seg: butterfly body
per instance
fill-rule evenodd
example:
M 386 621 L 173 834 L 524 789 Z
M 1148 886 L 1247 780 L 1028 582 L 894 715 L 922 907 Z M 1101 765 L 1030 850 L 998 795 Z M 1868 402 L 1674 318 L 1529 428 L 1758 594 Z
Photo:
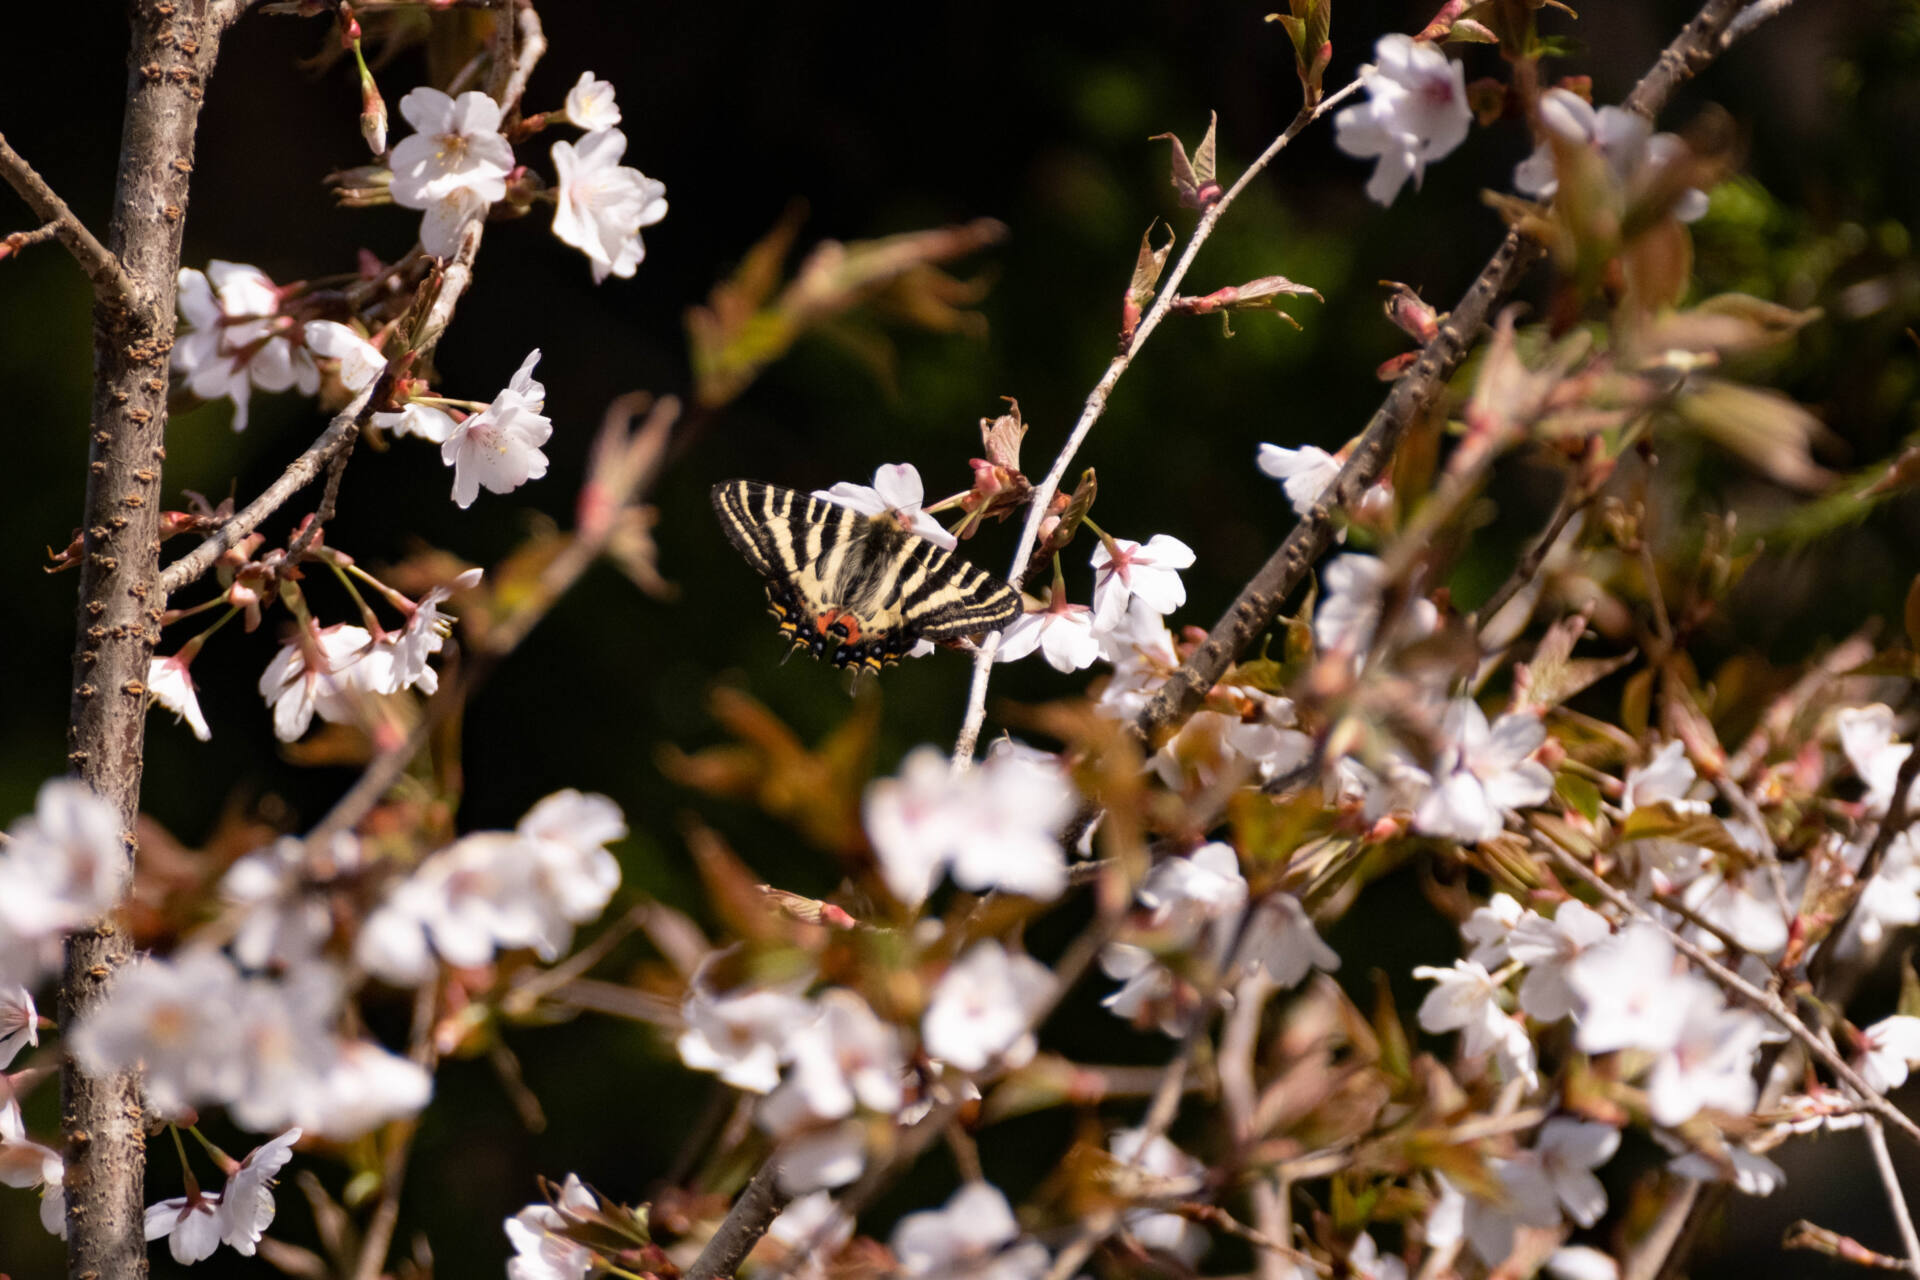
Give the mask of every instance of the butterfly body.
M 946 640 L 1003 627 L 1020 613 L 1019 597 L 1008 585 L 885 515 L 871 518 L 840 504 L 789 489 L 745 479 L 716 484 L 711 499 L 729 540 L 765 579 L 770 610 L 793 645 L 842 667 L 878 670 L 909 654 L 920 640 Z

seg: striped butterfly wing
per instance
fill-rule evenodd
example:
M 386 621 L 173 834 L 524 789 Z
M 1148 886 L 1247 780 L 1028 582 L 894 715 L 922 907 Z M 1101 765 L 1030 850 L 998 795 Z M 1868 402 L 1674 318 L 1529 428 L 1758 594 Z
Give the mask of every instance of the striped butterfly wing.
M 797 646 L 841 665 L 877 669 L 906 655 L 920 639 L 944 640 L 1003 627 L 1020 613 L 1019 597 L 1006 583 L 926 539 L 903 530 L 890 520 L 872 520 L 844 506 L 800 492 L 752 481 L 736 480 L 714 486 L 713 504 L 729 540 L 767 580 L 768 601 L 782 632 Z

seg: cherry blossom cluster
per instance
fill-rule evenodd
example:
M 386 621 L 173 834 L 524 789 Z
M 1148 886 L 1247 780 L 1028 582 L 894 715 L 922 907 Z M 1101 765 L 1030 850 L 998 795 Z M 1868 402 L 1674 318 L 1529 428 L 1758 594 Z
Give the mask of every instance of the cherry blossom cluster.
M 458 252 L 466 227 L 484 218 L 489 208 L 507 197 L 509 181 L 518 176 L 510 141 L 502 134 L 503 114 L 500 104 L 483 92 L 467 91 L 456 97 L 422 85 L 401 98 L 400 113 L 417 131 L 393 146 L 390 195 L 395 204 L 424 211 L 420 244 L 429 254 L 448 258 Z M 596 284 L 610 274 L 630 279 L 646 253 L 639 231 L 662 220 L 667 211 L 664 184 L 620 163 L 628 144 L 612 85 L 585 71 L 567 96 L 564 108 L 547 119 L 564 121 L 584 131 L 580 143 L 555 142 L 550 153 L 556 171 L 554 235 L 587 255 Z
M 206 1144 L 227 1176 L 223 1191 L 202 1192 L 189 1172 L 187 1195 L 148 1208 L 147 1239 L 166 1238 L 177 1261 L 198 1262 L 222 1243 L 250 1255 L 274 1216 L 271 1181 L 299 1140 L 341 1143 L 424 1108 L 432 1096 L 432 1073 L 421 1063 L 343 1029 L 355 990 L 369 975 L 405 987 L 431 983 L 453 969 L 482 973 L 502 952 L 523 951 L 553 962 L 570 948 L 575 925 L 597 918 L 619 884 L 619 866 L 605 846 L 626 836 L 625 820 L 610 800 L 569 790 L 539 801 L 512 832 L 475 832 L 427 856 L 407 875 L 393 876 L 349 833 L 318 843 L 286 838 L 238 858 L 218 882 L 228 913 L 208 941 L 190 938 L 169 956 L 145 955 L 119 975 L 108 998 L 63 1033 L 63 1043 L 81 1069 L 95 1075 L 137 1070 L 148 1114 L 191 1130 L 200 1107 L 219 1106 L 243 1129 L 281 1135 L 237 1163 Z M 128 883 L 125 844 L 109 806 L 77 782 L 55 781 L 43 786 L 35 813 L 15 823 L 0 857 L 6 968 L 0 976 L 0 1071 L 40 1036 L 32 989 L 57 963 L 61 936 L 115 908 Z M 64 1167 L 58 1152 L 28 1136 L 10 1079 L 0 1073 L 0 1184 L 40 1191 L 42 1222 L 62 1234 Z
M 25 990 L 59 967 L 62 937 L 109 911 L 123 896 L 130 876 L 127 839 L 112 808 L 78 781 L 57 779 L 46 782 L 39 790 L 34 811 L 13 823 L 0 847 L 0 994 L 0 1029 L 0 1067 L 34 1034 L 35 1018 L 31 997 Z
M 902 1028 L 881 1019 L 862 995 L 845 987 L 829 987 L 808 995 L 813 979 L 808 974 L 773 985 L 752 984 L 716 993 L 697 977 L 681 1010 L 685 1027 L 676 1043 L 688 1067 L 713 1073 L 732 1086 L 762 1096 L 754 1111 L 757 1125 L 780 1144 L 780 1182 L 792 1194 L 850 1183 L 863 1172 L 874 1131 L 857 1117 L 862 1114 L 907 1124 L 956 1088 L 974 1095 L 967 1073 L 1024 1065 L 1037 1052 L 1031 1017 L 1053 995 L 1053 977 L 1045 966 L 990 939 L 975 943 L 950 963 L 930 988 L 918 1028 L 919 1054 L 910 1057 Z
M 387 372 L 389 361 L 381 349 L 350 326 L 331 319 L 299 319 L 315 305 L 298 296 L 298 286 L 278 290 L 258 268 L 214 260 L 207 275 L 183 268 L 179 283 L 182 315 L 188 327 L 174 348 L 173 365 L 191 391 L 203 398 L 231 398 L 235 404 L 234 429 L 245 429 L 251 390 L 319 392 L 323 360 L 346 393 L 364 392 Z M 531 376 L 541 352 L 531 352 L 505 388 L 485 406 L 431 395 L 417 379 L 405 379 L 392 398 L 395 407 L 370 414 L 372 427 L 439 445 L 444 464 L 454 469 L 453 500 L 463 509 L 472 505 L 481 487 L 502 495 L 546 474 L 547 458 L 540 448 L 552 435 L 552 423 L 544 414 L 545 388 Z

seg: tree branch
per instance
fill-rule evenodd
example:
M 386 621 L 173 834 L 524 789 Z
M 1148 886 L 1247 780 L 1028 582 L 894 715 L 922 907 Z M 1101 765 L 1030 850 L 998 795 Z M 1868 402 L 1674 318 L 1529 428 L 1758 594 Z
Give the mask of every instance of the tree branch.
M 69 766 L 119 813 L 129 858 L 133 856 L 142 775 L 148 668 L 165 604 L 158 580 L 160 496 L 178 265 L 199 112 L 222 30 L 200 6 L 161 0 L 132 0 L 126 105 L 107 249 L 94 242 L 61 203 L 43 210 L 68 228 L 63 237 L 94 279 L 94 370 L 69 734 Z M 90 1077 L 69 1062 L 61 1077 L 69 1275 L 74 1280 L 146 1275 L 143 1186 L 145 1116 L 136 1072 Z M 62 1027 L 79 1024 L 106 999 L 117 974 L 132 958 L 131 939 L 109 920 L 68 937 L 59 1013 Z M 8 150 L 7 171 L 18 187 L 28 172 Z
M 29 163 L 8 145 L 4 135 L 0 135 L 0 174 L 41 220 L 55 229 L 51 233 L 64 245 L 93 284 L 96 302 L 116 306 L 134 306 L 138 290 L 117 256 L 101 243 Z
M 1864 1127 L 1877 1172 L 1886 1195 L 1907 1260 L 1906 1270 L 1920 1277 L 1920 1241 L 1888 1148 L 1882 1126 L 1876 1118 L 1869 1116 L 1864 1119 Z
M 367 387 L 336 415 L 315 442 L 286 468 L 280 477 L 243 509 L 205 538 L 195 549 L 167 566 L 158 579 L 164 607 L 164 599 L 203 576 L 226 550 L 236 546 L 297 493 L 321 475 L 333 459 L 350 445 L 369 416 L 375 392 L 386 381 L 384 377 Z
M 1536 244 L 1511 230 L 1410 370 L 1396 382 L 1366 428 L 1335 481 L 1243 589 L 1200 646 L 1154 695 L 1135 721 L 1135 729 L 1150 745 L 1161 733 L 1182 723 L 1240 652 L 1270 627 L 1285 603 L 1333 541 L 1333 513 L 1357 501 L 1386 470 L 1406 429 L 1431 405 L 1485 323 L 1495 304 L 1544 253 Z
M 790 1194 L 781 1189 L 778 1181 L 779 1161 L 776 1155 L 764 1161 L 717 1230 L 686 1272 L 684 1280 L 712 1280 L 732 1274 L 791 1199 Z
M 1112 389 L 1171 308 L 1181 283 L 1219 220 L 1248 185 L 1307 126 L 1358 89 L 1363 81 L 1357 78 L 1309 109 L 1303 109 L 1287 127 L 1216 201 L 1203 212 L 1182 255 L 1160 285 L 1158 295 L 1127 345 L 1112 361 L 1085 401 L 1080 417 L 1043 480 L 1034 489 L 1007 579 L 1017 589 L 1022 583 L 1047 510 L 1075 454 L 1103 412 Z M 969 767 L 985 712 L 986 693 L 1001 634 L 996 632 L 988 636 L 975 657 L 967 708 L 952 756 L 955 769 Z
M 1149 743 L 1182 723 L 1240 652 L 1270 627 L 1285 603 L 1332 542 L 1334 511 L 1352 504 L 1384 474 L 1407 427 L 1434 401 L 1498 301 L 1543 254 L 1540 247 L 1511 230 L 1410 370 L 1391 389 L 1332 486 L 1307 516 L 1303 517 L 1216 624 L 1205 641 L 1156 693 L 1135 721 L 1135 729 Z M 1652 118 L 1680 83 L 1698 73 L 1732 42 L 1726 36 L 1729 23 L 1751 0 L 1709 0 L 1630 93 L 1627 107 Z

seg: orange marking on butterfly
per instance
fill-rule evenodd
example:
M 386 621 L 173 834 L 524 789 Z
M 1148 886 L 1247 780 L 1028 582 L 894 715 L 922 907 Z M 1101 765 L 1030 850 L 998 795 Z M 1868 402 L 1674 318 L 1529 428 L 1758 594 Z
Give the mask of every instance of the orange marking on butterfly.
M 817 616 L 816 629 L 820 634 L 825 635 L 837 633 L 841 635 L 845 644 L 851 645 L 859 642 L 861 634 L 861 624 L 859 618 L 852 613 L 836 608 L 831 608 Z

